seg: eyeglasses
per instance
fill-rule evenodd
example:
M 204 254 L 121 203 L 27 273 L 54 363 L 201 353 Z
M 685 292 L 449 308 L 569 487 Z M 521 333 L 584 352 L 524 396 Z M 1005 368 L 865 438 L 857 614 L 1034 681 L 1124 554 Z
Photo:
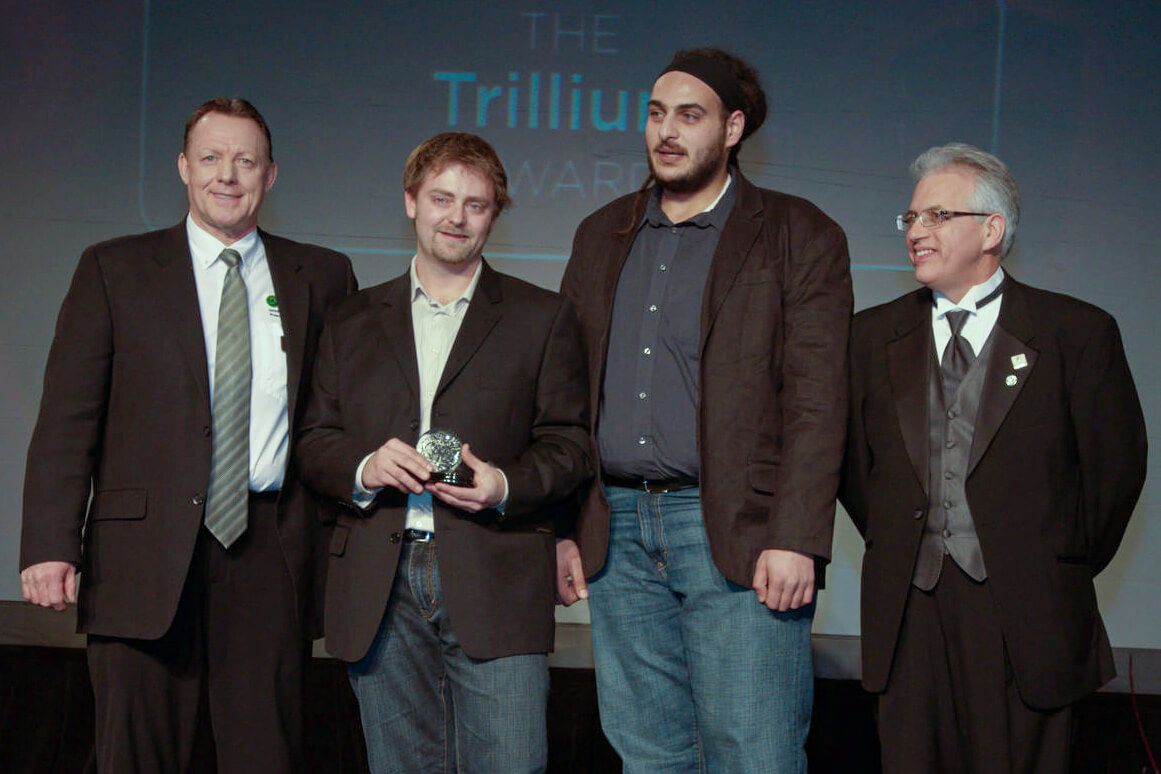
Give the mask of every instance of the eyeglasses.
M 937 228 L 950 218 L 965 216 L 987 216 L 992 213 L 949 211 L 943 209 L 929 208 L 918 213 L 910 210 L 903 214 L 896 216 L 896 227 L 901 232 L 907 232 L 914 221 L 918 220 L 920 224 L 929 229 Z

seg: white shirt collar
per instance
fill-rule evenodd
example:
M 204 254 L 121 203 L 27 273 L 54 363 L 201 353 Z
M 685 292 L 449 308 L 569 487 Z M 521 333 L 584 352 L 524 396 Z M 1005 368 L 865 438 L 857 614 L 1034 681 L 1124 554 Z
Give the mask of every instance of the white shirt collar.
M 944 316 L 946 312 L 956 309 L 966 310 L 974 314 L 977 310 L 977 301 L 985 298 L 1000 285 L 1004 277 L 1003 268 L 997 267 L 996 271 L 985 282 L 971 287 L 958 304 L 952 302 L 940 292 L 933 292 L 933 298 L 936 318 Z
M 187 235 L 189 242 L 193 259 L 198 262 L 204 267 L 209 267 L 218 259 L 222 250 L 228 247 L 235 250 L 240 254 L 242 267 L 247 267 L 254 261 L 257 255 L 258 249 L 261 244 L 256 228 L 240 239 L 229 245 L 223 243 L 197 224 L 190 214 L 186 220 Z

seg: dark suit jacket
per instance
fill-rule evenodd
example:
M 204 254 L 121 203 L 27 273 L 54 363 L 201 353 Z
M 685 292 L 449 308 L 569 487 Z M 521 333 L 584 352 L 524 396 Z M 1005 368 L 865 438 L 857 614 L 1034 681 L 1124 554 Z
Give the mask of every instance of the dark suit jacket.
M 969 462 L 966 492 L 989 576 L 988 582 L 1020 693 L 1033 708 L 1056 708 L 1076 700 L 1113 677 L 1112 653 L 1099 614 L 1092 580 L 1112 559 L 1141 489 L 1145 475 L 1146 439 L 1142 413 L 1114 319 L 1096 307 L 1069 297 L 1024 286 L 1007 276 Z M 876 692 L 886 689 L 927 507 L 928 423 L 928 368 L 934 368 L 930 292 L 922 289 L 887 304 L 861 312 L 854 320 L 851 345 L 851 419 L 841 498 L 866 541 L 862 588 L 863 685 Z
M 750 587 L 759 552 L 770 547 L 800 551 L 826 559 L 830 556 L 836 493 L 846 417 L 845 353 L 852 303 L 847 243 L 841 228 L 804 199 L 754 187 L 734 169 L 737 198 L 714 255 L 701 306 L 700 383 L 698 437 L 702 509 L 715 566 L 734 584 Z M 623 233 L 632 216 L 633 194 L 614 201 L 586 218 L 578 229 L 561 291 L 574 302 L 580 317 L 589 369 L 590 429 L 595 437 L 615 291 L 636 231 Z M 576 533 L 587 575 L 595 575 L 604 565 L 608 542 L 609 506 L 597 481 L 586 496 Z
M 475 454 L 503 469 L 509 481 L 509 500 L 502 517 L 493 509 L 472 516 L 433 498 L 444 606 L 464 651 L 476 659 L 550 651 L 554 632 L 555 540 L 552 505 L 569 496 L 590 474 L 583 364 L 574 312 L 559 295 L 497 272 L 485 265 L 446 365 L 432 405 L 432 426 L 450 429 L 471 445 Z M 368 653 L 386 609 L 401 548 L 407 503 L 405 494 L 386 487 L 365 511 L 350 503 L 360 461 L 393 436 L 414 445 L 420 429 L 420 388 L 412 322 L 410 278 L 408 274 L 361 292 L 334 308 L 324 331 L 311 396 L 299 444 L 299 460 L 306 484 L 333 500 L 347 503 L 334 528 L 326 593 L 327 648 L 335 657 L 354 662 Z
M 79 629 L 92 634 L 145 639 L 161 638 L 173 620 L 203 518 L 211 455 L 209 386 L 203 329 L 184 220 L 173 228 L 107 241 L 85 250 L 61 309 L 47 365 L 40 413 L 28 453 L 24 497 L 21 567 L 54 559 L 80 564 Z M 301 411 L 302 374 L 311 368 L 326 306 L 355 288 L 349 260 L 342 254 L 261 233 L 285 330 L 290 429 L 293 434 Z M 315 634 L 313 592 L 319 525 L 316 508 L 289 464 L 279 501 L 279 536 L 295 584 L 305 632 Z

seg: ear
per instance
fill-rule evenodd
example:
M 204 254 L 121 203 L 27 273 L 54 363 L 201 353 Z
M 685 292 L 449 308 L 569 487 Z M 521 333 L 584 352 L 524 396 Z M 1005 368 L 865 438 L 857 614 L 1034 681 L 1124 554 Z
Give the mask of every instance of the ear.
M 188 161 L 184 155 L 184 152 L 180 152 L 177 161 L 177 166 L 179 173 L 179 175 L 184 184 L 188 185 L 189 181 L 189 166 Z
M 985 252 L 995 251 L 999 253 L 1006 231 L 1006 220 L 1002 214 L 998 213 L 992 213 L 987 218 L 985 222 L 985 231 L 983 248 Z
M 265 191 L 270 191 L 275 182 L 277 176 L 278 168 L 276 163 L 271 162 L 268 167 L 266 172 Z
M 405 208 L 407 214 L 410 219 L 414 220 L 416 216 L 416 199 L 411 193 L 405 190 L 404 192 Z
M 735 146 L 741 139 L 745 126 L 745 115 L 741 109 L 732 112 L 726 119 L 726 141 L 725 146 L 727 149 Z

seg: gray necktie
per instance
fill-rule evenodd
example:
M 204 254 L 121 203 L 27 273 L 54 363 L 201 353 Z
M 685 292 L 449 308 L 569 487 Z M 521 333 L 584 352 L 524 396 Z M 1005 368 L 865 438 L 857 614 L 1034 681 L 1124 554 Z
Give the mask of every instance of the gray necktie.
M 953 395 L 975 359 L 975 354 L 970 344 L 961 333 L 970 311 L 957 309 L 946 312 L 945 316 L 951 330 L 952 336 L 945 349 L 941 361 L 941 369 L 943 373 L 945 389 L 948 395 Z
M 205 526 L 226 549 L 245 531 L 247 524 L 249 481 L 249 430 L 251 383 L 250 335 L 246 288 L 239 271 L 240 255 L 236 250 L 226 249 L 219 256 L 228 266 L 222 291 L 218 320 L 212 407 L 212 451 L 210 481 L 205 514 Z

